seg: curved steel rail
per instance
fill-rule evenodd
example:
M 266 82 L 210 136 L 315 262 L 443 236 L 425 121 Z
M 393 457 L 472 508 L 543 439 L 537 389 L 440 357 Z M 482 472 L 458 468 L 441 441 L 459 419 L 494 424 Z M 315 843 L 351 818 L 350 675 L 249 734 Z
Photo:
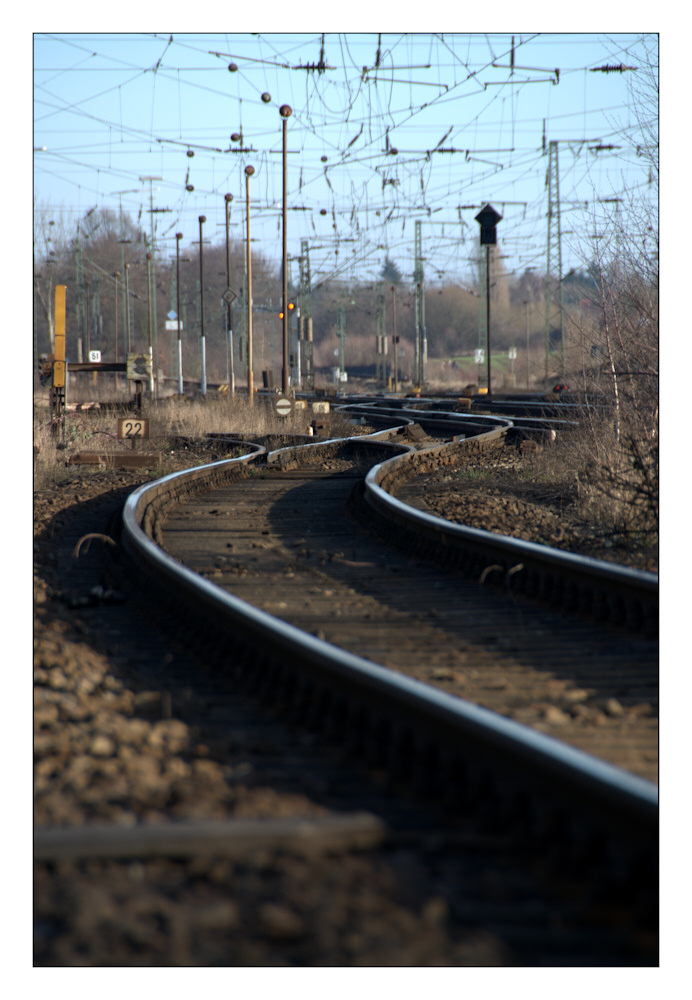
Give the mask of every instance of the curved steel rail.
M 244 653 L 253 681 L 283 690 L 284 700 L 318 705 L 317 717 L 322 720 L 332 712 L 356 738 L 367 744 L 387 733 L 396 749 L 391 762 L 406 758 L 414 771 L 421 760 L 436 760 L 436 770 L 463 800 L 471 786 L 507 788 L 534 803 L 539 795 L 538 814 L 543 812 L 547 801 L 579 828 L 607 829 L 621 843 L 650 850 L 656 839 L 658 818 L 656 786 L 520 724 L 342 650 L 244 602 L 170 557 L 154 541 L 157 502 L 173 496 L 177 490 L 220 485 L 233 467 L 257 459 L 253 454 L 170 475 L 155 483 L 142 486 L 128 498 L 123 511 L 123 545 L 143 569 L 173 593 L 177 609 L 183 593 L 195 619 L 205 618 L 218 635 L 224 650 Z M 367 439 L 358 437 L 306 446 L 320 450 L 363 446 Z M 406 454 L 375 467 L 368 476 L 372 492 L 373 482 L 392 461 L 406 461 Z M 382 501 L 383 492 L 378 486 L 374 494 Z M 388 445 L 376 442 L 379 451 Z
M 431 470 L 450 461 L 457 450 L 472 442 L 460 442 L 430 448 L 412 455 L 398 456 L 373 467 L 365 478 L 365 498 L 368 504 L 389 523 L 415 537 L 420 545 L 435 549 L 451 564 L 478 574 L 492 565 L 513 587 L 561 605 L 567 610 L 578 610 L 617 624 L 625 623 L 636 629 L 656 630 L 658 619 L 658 574 L 630 568 L 477 528 L 465 526 L 413 508 L 399 500 L 389 492 L 399 479 L 405 479 L 418 472 Z M 482 436 L 487 441 L 504 434 L 501 428 Z

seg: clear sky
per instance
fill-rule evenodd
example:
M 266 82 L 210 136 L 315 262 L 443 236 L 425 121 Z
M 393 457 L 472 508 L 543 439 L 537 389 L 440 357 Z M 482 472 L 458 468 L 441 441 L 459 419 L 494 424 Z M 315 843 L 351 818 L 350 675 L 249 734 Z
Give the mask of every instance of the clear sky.
M 545 268 L 548 196 L 546 184 L 548 143 L 558 140 L 564 271 L 582 264 L 594 216 L 629 191 L 652 192 L 631 88 L 640 80 L 646 49 L 658 63 L 657 37 L 632 34 L 416 34 L 363 32 L 339 34 L 35 34 L 34 39 L 34 193 L 36 201 L 77 220 L 95 206 L 126 210 L 150 231 L 150 183 L 153 190 L 155 238 L 162 252 L 173 246 L 176 230 L 189 242 L 198 238 L 198 215 L 206 215 L 205 237 L 216 241 L 224 236 L 224 193 L 232 193 L 232 235 L 243 236 L 246 165 L 256 168 L 251 183 L 253 237 L 267 257 L 278 262 L 281 254 L 282 130 L 279 107 L 287 102 L 294 111 L 288 122 L 288 252 L 296 258 L 308 239 L 313 278 L 372 279 L 388 254 L 410 280 L 414 259 L 415 220 L 420 220 L 426 280 L 464 280 L 478 251 L 477 210 L 488 201 L 504 216 L 497 232 L 508 269 Z M 603 73 L 598 67 L 622 65 L 637 68 Z

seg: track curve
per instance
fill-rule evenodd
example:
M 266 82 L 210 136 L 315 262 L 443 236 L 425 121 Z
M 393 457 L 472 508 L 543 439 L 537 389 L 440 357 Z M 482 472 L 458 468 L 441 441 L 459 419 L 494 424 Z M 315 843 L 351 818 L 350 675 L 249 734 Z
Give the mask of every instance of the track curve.
M 459 773 L 467 777 L 460 781 L 468 785 L 468 774 L 478 767 L 479 742 L 472 751 L 468 742 L 469 709 L 474 718 L 474 725 L 482 718 L 489 729 L 479 725 L 474 739 L 484 742 L 478 734 L 482 728 L 486 739 L 495 748 L 492 753 L 485 748 L 481 755 L 483 773 L 494 774 L 493 780 L 504 787 L 518 780 L 526 794 L 527 751 L 519 749 L 524 738 L 532 747 L 541 746 L 537 757 L 544 761 L 533 770 L 529 783 L 547 790 L 546 780 L 551 787 L 548 795 L 553 809 L 559 800 L 561 809 L 567 809 L 572 820 L 581 826 L 585 808 L 612 831 L 614 823 L 620 837 L 627 827 L 629 837 L 633 834 L 633 817 L 639 833 L 634 836 L 641 847 L 640 834 L 649 844 L 655 838 L 656 790 L 649 782 L 604 764 L 546 737 L 544 733 L 530 732 L 530 739 L 524 727 L 509 719 L 491 717 L 501 730 L 493 730 L 490 714 L 469 706 L 457 696 L 430 690 L 431 688 L 398 676 L 393 672 L 401 669 L 394 661 L 387 663 L 391 671 L 369 662 L 362 655 L 356 660 L 353 654 L 325 641 L 328 636 L 335 640 L 338 634 L 328 635 L 323 629 L 316 629 L 317 635 L 306 634 L 304 616 L 295 615 L 302 628 L 300 631 L 290 622 L 279 620 L 282 614 L 287 613 L 289 601 L 274 601 L 270 593 L 268 597 L 267 581 L 251 575 L 256 568 L 246 565 L 242 548 L 233 554 L 230 566 L 228 557 L 218 551 L 219 527 L 225 520 L 224 531 L 233 525 L 238 542 L 243 534 L 251 547 L 250 532 L 270 531 L 271 528 L 260 528 L 262 505 L 251 499 L 251 521 L 237 517 L 239 497 L 249 497 L 248 483 L 261 485 L 264 490 L 276 490 L 278 476 L 284 479 L 279 494 L 290 499 L 281 501 L 277 494 L 268 509 L 278 531 L 285 531 L 286 516 L 306 508 L 314 512 L 314 484 L 330 484 L 331 493 L 340 495 L 339 503 L 352 499 L 353 488 L 361 477 L 363 464 L 372 465 L 372 448 L 381 450 L 388 446 L 362 438 L 315 444 L 301 451 L 315 462 L 329 454 L 333 469 L 312 469 L 312 475 L 306 475 L 303 467 L 297 470 L 298 454 L 294 448 L 267 455 L 267 465 L 262 471 L 249 468 L 251 460 L 230 461 L 167 479 L 139 491 L 129 500 L 124 513 L 128 547 L 148 563 L 150 573 L 163 574 L 169 586 L 184 587 L 186 593 L 209 618 L 215 619 L 218 627 L 222 617 L 235 632 L 235 641 L 244 644 L 257 675 L 264 678 L 263 682 L 289 692 L 291 697 L 304 703 L 308 714 L 320 715 L 320 704 L 328 716 L 345 712 L 365 744 L 389 744 L 392 739 L 399 750 L 396 754 L 416 769 L 415 761 L 421 756 L 436 761 L 438 782 L 449 787 L 450 783 L 460 792 L 459 781 L 454 778 L 460 759 L 464 764 Z M 371 572 L 375 564 L 372 559 L 349 558 L 342 552 L 306 551 L 281 571 L 282 591 L 304 594 L 306 580 L 297 577 L 298 562 L 303 560 L 299 573 L 328 575 L 332 586 L 311 588 L 321 592 L 308 597 L 308 606 L 314 599 L 318 613 L 335 612 L 329 622 L 343 625 L 342 632 L 353 637 L 363 632 L 371 634 L 380 628 L 362 628 L 373 617 L 367 601 L 378 603 Z M 215 520 L 208 554 L 215 550 L 216 565 L 200 563 L 198 556 L 190 560 L 207 578 L 207 580 L 170 557 L 176 554 L 171 541 L 186 515 L 188 521 L 194 516 L 197 524 L 205 508 Z M 458 644 L 459 628 L 467 630 L 465 664 L 470 650 L 473 657 L 480 652 L 468 641 L 468 630 L 475 610 L 465 597 L 462 603 L 466 610 L 466 619 L 456 621 L 448 613 L 437 610 L 438 621 L 444 617 L 447 653 L 456 651 L 453 636 L 456 634 Z M 640 683 L 655 686 L 655 668 L 652 659 L 653 649 L 638 645 Z M 401 637 L 404 620 L 411 617 L 389 594 L 387 609 L 391 624 Z M 260 603 L 286 606 L 269 615 L 247 602 L 249 588 L 265 594 Z M 254 560 L 285 561 L 285 551 L 258 548 Z M 414 619 L 413 629 L 427 639 L 429 633 L 441 630 L 436 620 L 434 626 Z M 379 699 L 386 687 L 391 700 L 387 708 L 370 704 L 372 689 L 377 688 Z M 433 592 L 440 578 L 417 576 L 418 586 Z M 391 590 L 392 570 L 397 561 L 390 553 L 382 562 Z M 437 714 L 441 703 L 445 718 L 457 721 L 449 728 L 444 726 L 444 739 L 440 739 L 440 719 Z M 569 696 L 569 684 L 544 668 L 547 682 L 558 680 L 561 691 Z M 140 523 L 171 552 L 167 555 L 158 546 L 153 546 L 139 526 Z M 366 608 L 358 625 L 348 616 L 358 603 Z M 469 680 L 479 680 L 477 667 L 464 667 L 467 685 Z M 443 682 L 455 669 L 433 664 Z M 525 634 L 542 632 L 544 629 L 526 628 L 526 608 L 520 612 Z M 223 518 L 222 508 L 227 498 L 235 524 Z M 193 508 L 188 508 L 187 515 L 179 513 L 185 509 L 180 506 L 181 496 L 186 494 Z M 614 636 L 612 647 L 615 660 L 618 659 L 616 647 L 622 648 L 622 635 Z M 504 595 L 508 607 L 498 613 L 505 614 L 512 607 L 516 618 L 513 595 Z M 405 554 L 400 555 L 399 579 L 401 579 L 401 567 L 411 562 Z M 558 629 L 564 644 L 565 620 L 552 627 Z M 337 583 L 340 597 L 348 595 L 351 601 L 333 600 Z M 369 573 L 360 592 L 352 585 Z M 550 655 L 553 639 L 550 636 L 544 645 L 546 655 Z M 516 677 L 526 672 L 521 661 L 516 666 Z M 192 500 L 191 494 L 203 489 L 206 496 Z M 344 460 L 345 451 L 355 452 L 357 459 Z M 415 721 L 410 716 L 412 698 L 416 702 Z M 371 457 L 366 464 L 361 461 L 364 451 L 370 451 Z M 502 657 L 506 686 L 507 656 Z M 604 636 L 592 634 L 596 647 Z M 484 680 L 492 679 L 492 669 L 485 671 Z M 427 720 L 423 724 L 416 713 L 422 712 Z M 327 503 L 327 520 L 334 520 Z M 521 760 L 521 779 L 515 765 Z M 319 565 L 307 565 L 313 556 Z M 381 546 L 382 542 L 370 540 L 368 544 Z M 509 733 L 519 741 L 511 745 Z M 229 490 L 232 495 L 225 499 L 222 494 Z M 455 737 L 452 733 L 456 726 L 461 726 Z M 478 587 L 475 585 L 475 597 L 478 602 Z M 198 543 L 202 535 L 196 530 Z M 581 666 L 594 667 L 592 662 Z M 435 677 L 426 677 L 434 684 Z M 554 773 L 549 782 L 546 775 Z M 549 612 L 541 611 L 544 619 Z M 583 795 L 588 794 L 589 805 Z

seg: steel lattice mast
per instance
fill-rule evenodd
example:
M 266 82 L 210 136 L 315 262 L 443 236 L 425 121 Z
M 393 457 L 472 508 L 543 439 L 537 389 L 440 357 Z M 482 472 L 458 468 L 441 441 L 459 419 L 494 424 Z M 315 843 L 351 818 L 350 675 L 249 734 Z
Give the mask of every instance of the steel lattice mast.
M 311 282 L 308 244 L 308 240 L 301 240 L 300 273 L 299 318 L 299 336 L 302 343 L 301 352 L 304 380 L 304 388 L 308 391 L 314 391 L 314 371 L 313 334 L 311 304 Z
M 560 333 L 561 355 L 561 373 L 564 377 L 566 363 L 564 329 L 564 313 L 562 275 L 558 148 L 558 142 L 554 140 L 549 143 L 549 159 L 546 183 L 548 190 L 547 263 L 546 261 L 546 297 L 545 312 L 546 322 L 545 345 L 545 377 L 549 378 L 549 358 L 551 331 L 558 329 Z
M 386 316 L 384 287 L 382 282 L 377 284 L 376 303 L 376 377 L 377 385 L 382 388 L 386 387 L 386 359 L 387 349 L 386 326 Z
M 425 324 L 424 279 L 422 249 L 421 223 L 418 219 L 415 223 L 415 257 L 414 276 L 415 318 L 416 335 L 415 340 L 415 368 L 417 381 L 420 388 L 424 386 L 426 378 L 427 342 Z

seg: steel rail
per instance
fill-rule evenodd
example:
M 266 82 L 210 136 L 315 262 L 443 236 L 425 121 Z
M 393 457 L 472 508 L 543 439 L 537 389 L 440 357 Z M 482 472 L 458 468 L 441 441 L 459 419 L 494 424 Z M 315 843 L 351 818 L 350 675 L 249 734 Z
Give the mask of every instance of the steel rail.
M 454 538 L 472 539 L 483 543 L 496 552 L 506 551 L 514 558 L 531 557 L 555 568 L 565 567 L 574 572 L 582 568 L 590 576 L 594 576 L 610 584 L 627 584 L 639 588 L 648 595 L 658 596 L 658 578 L 657 574 L 579 555 L 540 544 L 503 535 L 483 529 L 468 527 L 413 508 L 390 494 L 380 483 L 392 477 L 394 470 L 401 471 L 403 463 L 409 460 L 407 456 L 398 456 L 371 468 L 365 478 L 366 493 L 374 506 L 382 507 L 408 519 L 414 528 L 428 527 L 438 533 Z M 432 456 L 443 454 L 447 446 L 441 445 L 413 453 L 419 460 L 429 461 Z
M 494 565 L 503 575 L 506 586 L 512 586 L 564 606 L 568 610 L 590 611 L 599 619 L 655 631 L 657 627 L 659 594 L 657 574 L 635 569 L 496 533 L 455 523 L 409 506 L 390 493 L 397 479 L 406 479 L 417 472 L 429 470 L 449 459 L 450 449 L 462 447 L 465 441 L 454 445 L 442 445 L 419 451 L 413 456 L 400 456 L 372 467 L 365 477 L 365 501 L 389 523 L 416 537 L 419 543 L 435 547 L 451 564 L 461 567 L 468 561 L 474 571 Z M 504 434 L 503 429 L 482 435 L 486 441 Z
M 140 567 L 174 593 L 174 604 L 179 609 L 181 593 L 194 609 L 193 616 L 212 622 L 224 649 L 242 651 L 253 681 L 283 690 L 284 697 L 321 706 L 317 716 L 326 716 L 325 703 L 346 721 L 346 731 L 367 744 L 383 727 L 397 748 L 392 764 L 400 754 L 413 768 L 432 753 L 440 772 L 462 800 L 471 786 L 509 788 L 535 803 L 538 794 L 537 812 L 561 810 L 578 829 L 606 830 L 618 840 L 650 851 L 657 838 L 657 786 L 507 718 L 399 674 L 340 649 L 248 604 L 171 558 L 152 540 L 153 518 L 147 518 L 153 501 L 191 483 L 196 487 L 221 482 L 228 471 L 239 463 L 257 460 L 255 456 L 244 456 L 169 475 L 156 483 L 142 486 L 128 498 L 123 510 L 123 545 Z M 315 457 L 324 452 L 368 444 L 365 436 L 306 445 Z M 368 475 L 370 482 L 392 461 L 378 464 Z M 273 465 L 276 452 L 266 457 Z M 392 460 L 406 462 L 406 454 Z M 404 506 L 396 502 L 389 510 Z M 380 441 L 378 450 L 388 447 Z
M 447 430 L 447 425 L 440 421 L 454 422 L 460 412 L 454 409 L 459 397 L 450 398 L 426 397 L 416 401 L 406 398 L 373 398 L 359 399 L 352 397 L 344 399 L 338 409 L 347 412 L 361 412 L 368 415 L 405 413 L 421 424 L 428 422 L 438 430 Z M 525 406 L 519 402 L 516 406 L 508 401 L 505 409 L 511 412 L 494 414 L 489 411 L 495 408 L 496 402 L 485 404 L 481 399 L 477 402 L 487 412 L 481 413 L 474 410 L 462 411 L 482 424 L 483 420 L 507 421 L 518 430 L 533 432 L 529 435 L 540 440 L 547 438 L 554 440 L 557 433 L 571 431 L 579 427 L 579 421 L 572 419 L 565 419 L 555 415 L 555 404 L 542 403 L 543 409 L 534 415 L 519 415 Z M 549 414 L 544 411 L 548 404 L 551 408 Z M 528 436 L 522 433 L 519 437 Z
M 444 432 L 449 435 L 463 431 L 472 432 L 466 436 L 477 436 L 498 427 L 510 428 L 513 420 L 505 417 L 454 412 L 439 410 L 431 410 L 406 407 L 389 408 L 385 406 L 374 406 L 370 404 L 346 404 L 342 409 L 348 412 L 360 413 L 365 416 L 378 416 L 407 418 L 411 423 L 416 422 Z

